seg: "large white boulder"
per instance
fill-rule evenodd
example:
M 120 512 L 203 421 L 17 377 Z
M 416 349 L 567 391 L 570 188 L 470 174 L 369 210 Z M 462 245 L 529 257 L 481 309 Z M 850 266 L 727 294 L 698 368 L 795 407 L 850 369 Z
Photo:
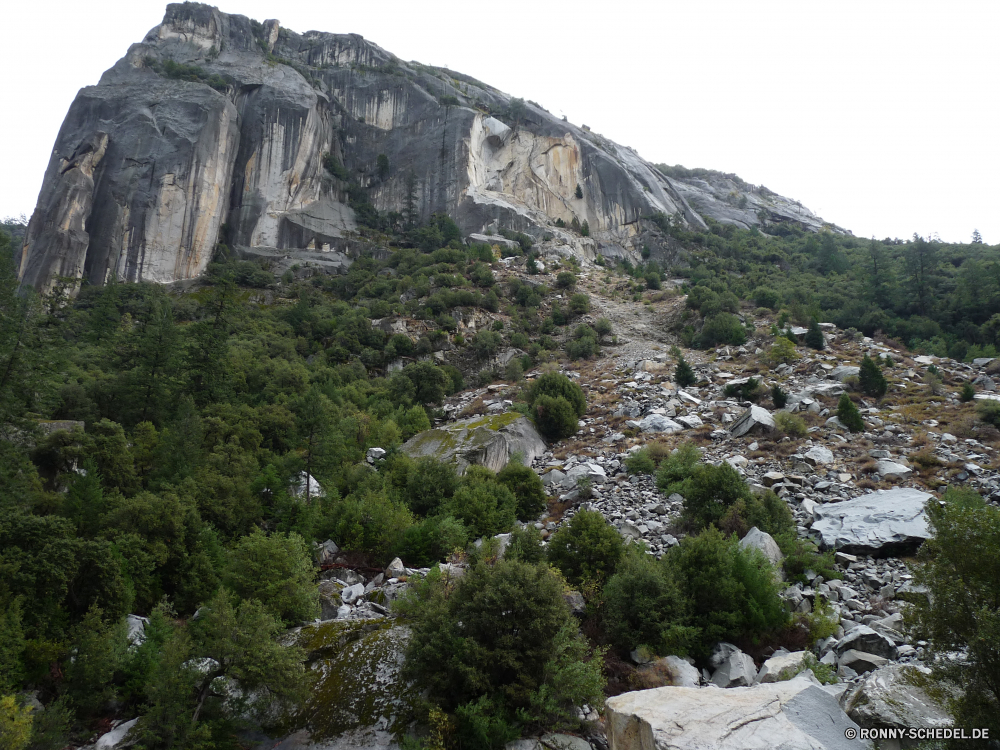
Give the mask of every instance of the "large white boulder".
M 764 684 L 781 682 L 792 678 L 805 669 L 806 651 L 778 653 L 765 661 L 757 677 L 758 682 Z
M 667 687 L 627 693 L 607 699 L 606 725 L 611 750 L 811 750 L 858 750 L 866 744 L 845 738 L 845 730 L 859 728 L 841 709 L 834 697 L 804 676 L 789 681 L 723 690 L 701 688 Z
M 721 688 L 726 688 L 752 685 L 756 681 L 757 670 L 753 658 L 738 650 L 729 655 L 712 675 L 711 682 Z
M 925 507 L 931 494 L 910 488 L 899 488 L 885 491 L 879 491 L 846 501 L 818 505 L 814 510 L 813 532 L 818 533 L 823 547 L 865 554 L 877 553 L 881 554 L 915 548 L 930 536 Z
M 845 693 L 840 701 L 850 717 L 863 727 L 920 728 L 948 727 L 954 723 L 945 705 L 951 691 L 947 683 L 941 683 L 931 676 L 931 670 L 924 667 L 891 664 L 872 671 Z
M 775 566 L 779 566 L 783 559 L 783 554 L 774 539 L 767 533 L 754 526 L 750 530 L 739 543 L 741 548 L 747 549 L 747 548 L 759 550 L 770 563 Z
M 776 428 L 772 415 L 765 409 L 756 405 L 752 405 L 729 426 L 730 435 L 736 437 L 764 432 L 771 432 Z
M 502 469 L 514 454 L 521 453 L 527 466 L 547 449 L 544 441 L 531 422 L 525 417 L 514 412 L 474 417 L 453 422 L 415 435 L 402 446 L 401 451 L 413 458 L 430 456 L 442 461 L 455 463 L 458 473 L 463 475 L 469 465 L 474 464 L 482 465 L 494 471 Z

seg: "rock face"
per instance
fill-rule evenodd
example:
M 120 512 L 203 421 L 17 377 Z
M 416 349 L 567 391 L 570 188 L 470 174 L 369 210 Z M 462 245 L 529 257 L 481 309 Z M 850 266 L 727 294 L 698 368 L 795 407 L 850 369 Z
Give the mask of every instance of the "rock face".
M 432 456 L 440 460 L 454 462 L 462 475 L 471 463 L 482 465 L 494 471 L 500 471 L 515 453 L 521 453 L 528 464 L 546 450 L 545 443 L 531 422 L 525 417 L 516 413 L 504 414 L 460 420 L 417 434 L 402 446 L 402 451 L 413 458 Z
M 607 723 L 610 750 L 691 750 L 709 748 L 716 750 L 762 750 L 774 748 L 785 750 L 855 750 L 861 745 L 844 737 L 844 730 L 858 727 L 842 710 L 834 697 L 807 679 L 797 678 L 786 682 L 713 691 L 709 697 L 704 688 L 666 687 L 627 693 L 607 699 Z
M 929 536 L 925 505 L 931 494 L 914 489 L 900 488 L 886 491 L 879 491 L 846 501 L 821 505 L 815 508 L 812 530 L 819 534 L 823 546 L 849 552 L 858 552 L 866 554 L 886 554 L 914 548 Z
M 896 664 L 883 667 L 872 672 L 846 692 L 841 701 L 849 716 L 862 727 L 925 728 L 946 727 L 953 725 L 953 719 L 940 701 L 933 698 L 925 688 L 931 684 L 929 669 Z M 941 688 L 929 692 L 941 695 Z
M 347 186 L 353 182 L 379 211 L 411 211 L 424 220 L 434 211 L 453 215 L 467 235 L 497 236 L 499 228 L 525 232 L 586 258 L 600 254 L 637 260 L 644 244 L 663 260 L 674 254 L 650 217 L 663 213 L 688 227 L 705 228 L 705 222 L 688 201 L 704 194 L 707 216 L 742 225 L 759 222 L 756 209 L 731 216 L 716 210 L 718 185 L 676 182 L 632 151 L 531 104 L 515 103 L 507 95 L 466 75 L 403 61 L 357 35 L 289 31 L 272 20 L 263 24 L 198 3 L 169 4 L 163 20 L 92 86 L 81 89 L 60 130 L 21 252 L 21 281 L 47 293 L 63 278 L 102 285 L 111 278 L 167 282 L 198 276 L 208 265 L 217 242 L 225 242 L 244 257 L 289 255 L 335 272 L 345 266 L 340 252 L 359 250 L 356 215 L 348 199 Z M 808 212 L 784 211 L 782 219 L 816 230 L 822 223 Z M 589 239 L 555 225 L 588 222 Z M 764 206 L 789 201 L 756 191 Z M 327 153 L 339 164 L 330 172 L 323 165 Z

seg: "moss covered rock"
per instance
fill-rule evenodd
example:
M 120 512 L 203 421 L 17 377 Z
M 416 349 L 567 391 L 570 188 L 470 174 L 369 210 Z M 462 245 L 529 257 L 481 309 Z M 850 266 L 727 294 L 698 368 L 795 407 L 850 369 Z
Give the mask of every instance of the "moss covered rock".
M 523 454 L 526 465 L 546 450 L 544 441 L 532 423 L 524 416 L 514 412 L 494 415 L 479 416 L 454 422 L 417 434 L 402 446 L 402 451 L 413 458 L 428 456 L 444 461 L 455 463 L 459 474 L 463 474 L 469 465 L 476 464 L 484 466 L 496 472 L 504 468 L 513 454 L 518 453 Z

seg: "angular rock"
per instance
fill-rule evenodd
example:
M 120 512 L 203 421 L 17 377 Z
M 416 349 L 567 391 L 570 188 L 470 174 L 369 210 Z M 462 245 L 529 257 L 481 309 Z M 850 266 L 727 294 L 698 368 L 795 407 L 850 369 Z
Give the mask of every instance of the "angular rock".
M 876 472 L 884 478 L 894 478 L 902 480 L 908 478 L 912 473 L 912 469 L 902 464 L 887 460 L 879 460 L 876 467 Z
M 686 416 L 676 417 L 675 421 L 679 423 L 686 428 L 693 429 L 703 426 L 703 421 L 697 415 L 688 415 Z
M 93 750 L 115 750 L 123 746 L 129 739 L 128 735 L 130 731 L 138 722 L 138 718 L 132 720 L 120 723 L 108 732 L 100 736 L 94 745 L 92 746 Z
M 767 533 L 762 531 L 756 527 L 752 527 L 750 530 L 739 543 L 740 547 L 745 549 L 750 548 L 759 550 L 770 563 L 775 566 L 780 566 L 784 556 L 774 539 Z
M 893 640 L 881 633 L 865 625 L 860 625 L 849 632 L 836 644 L 835 650 L 839 656 L 851 649 L 879 656 L 890 660 L 896 658 L 897 650 Z
M 386 454 L 386 450 L 382 448 L 374 447 L 369 449 L 366 454 L 366 461 L 371 464 L 373 464 L 384 458 Z
M 317 556 L 319 565 L 328 565 L 334 563 L 340 550 L 336 543 L 329 539 L 318 546 Z
M 341 599 L 346 604 L 353 604 L 364 595 L 365 586 L 361 582 L 347 587 L 341 591 Z
M 857 366 L 845 366 L 838 366 L 829 372 L 827 377 L 832 380 L 843 382 L 852 377 L 858 376 L 861 368 Z
M 720 687 L 725 688 L 745 686 L 751 685 L 755 682 L 757 670 L 752 658 L 739 650 L 730 655 L 712 675 L 711 682 Z
M 699 670 L 683 658 L 674 655 L 670 655 L 653 662 L 654 666 L 660 667 L 668 672 L 673 686 L 678 687 L 700 687 L 701 677 Z
M 834 458 L 833 452 L 827 448 L 820 446 L 814 446 L 804 454 L 805 461 L 814 466 L 833 464 Z
M 772 416 L 767 410 L 752 404 L 748 409 L 741 414 L 729 427 L 730 434 L 735 437 L 740 437 L 752 434 L 767 433 L 775 430 L 775 424 Z
M 865 728 L 885 727 L 892 728 L 932 728 L 953 726 L 953 718 L 941 700 L 942 694 L 947 695 L 949 691 L 938 683 L 932 682 L 930 669 L 914 666 L 891 664 L 874 670 L 844 694 L 841 702 L 849 717 Z M 936 689 L 927 690 L 932 684 Z
M 459 474 L 464 474 L 468 466 L 474 464 L 482 465 L 496 472 L 504 467 L 514 453 L 522 453 L 526 465 L 546 451 L 546 445 L 532 423 L 525 417 L 515 412 L 496 415 L 474 417 L 453 422 L 418 434 L 403 444 L 401 450 L 412 458 L 431 456 L 441 461 L 454 463 Z
M 607 699 L 606 724 L 610 747 L 614 750 L 783 750 L 858 750 L 859 743 L 845 738 L 845 729 L 857 730 L 857 726 L 842 710 L 834 697 L 805 678 L 801 677 L 789 681 L 706 693 L 704 689 L 669 687 L 627 693 Z
M 584 739 L 577 736 L 559 733 L 550 733 L 543 735 L 540 739 L 541 745 L 549 750 L 592 750 L 592 746 Z
M 886 658 L 873 654 L 852 649 L 841 654 L 838 660 L 839 669 L 847 668 L 858 674 L 872 671 L 885 665 L 889 662 Z
M 684 429 L 679 423 L 662 415 L 656 414 L 649 414 L 641 420 L 627 423 L 635 427 L 645 433 L 668 433 L 678 432 Z
M 396 557 L 390 563 L 384 571 L 386 578 L 399 578 L 405 575 L 405 567 L 400 558 Z
M 773 656 L 766 660 L 757 676 L 757 681 L 762 684 L 774 683 L 789 680 L 805 668 L 806 651 L 798 651 Z
M 899 488 L 875 492 L 850 500 L 820 505 L 815 508 L 812 530 L 820 535 L 822 546 L 848 552 L 866 554 L 891 554 L 914 549 L 930 535 L 925 508 L 926 503 L 932 496 L 925 492 L 909 488 Z

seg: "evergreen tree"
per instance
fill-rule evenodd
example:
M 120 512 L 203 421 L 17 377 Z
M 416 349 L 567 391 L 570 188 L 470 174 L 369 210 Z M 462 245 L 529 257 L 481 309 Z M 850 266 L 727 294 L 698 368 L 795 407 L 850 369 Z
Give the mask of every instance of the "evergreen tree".
M 963 384 L 960 395 L 961 401 L 965 403 L 973 401 L 975 397 L 975 390 L 971 383 L 967 382 Z
M 683 355 L 679 356 L 675 370 L 674 379 L 678 386 L 683 387 L 689 387 L 695 384 L 697 380 L 696 376 L 691 366 L 686 361 Z
M 575 191 L 575 196 L 578 200 L 583 198 L 583 192 L 581 184 L 577 184 Z
M 865 427 L 863 420 L 857 408 L 846 392 L 839 399 L 837 410 L 837 416 L 841 423 L 851 432 L 863 432 Z
M 866 354 L 863 359 L 860 367 L 859 376 L 859 387 L 866 395 L 878 398 L 882 398 L 886 393 L 888 388 L 888 384 L 879 366 Z
M 825 342 L 822 330 L 819 325 L 818 319 L 814 317 L 811 321 L 805 337 L 805 344 L 817 351 L 825 350 Z

